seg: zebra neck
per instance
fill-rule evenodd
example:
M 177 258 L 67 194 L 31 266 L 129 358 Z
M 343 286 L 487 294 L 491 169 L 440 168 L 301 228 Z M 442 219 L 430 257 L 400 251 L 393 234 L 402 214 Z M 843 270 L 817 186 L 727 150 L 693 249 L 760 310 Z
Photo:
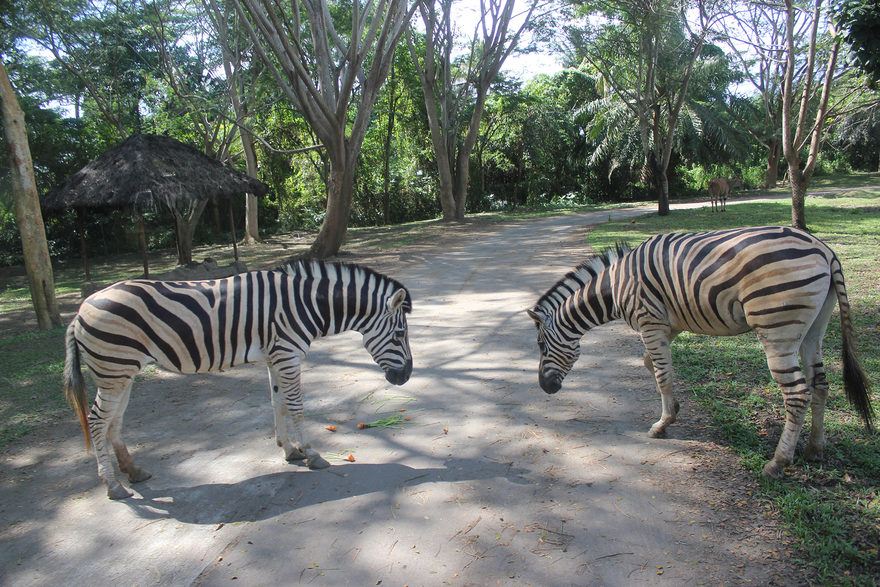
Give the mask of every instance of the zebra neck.
M 311 275 L 299 276 L 301 283 L 297 286 L 302 296 L 305 306 L 309 307 L 317 337 L 335 334 L 350 330 L 360 331 L 384 311 L 382 291 L 385 289 L 378 275 L 367 272 L 354 270 L 349 266 L 333 264 L 315 266 Z
M 567 320 L 566 327 L 573 332 L 582 335 L 589 329 L 613 320 L 619 317 L 614 300 L 613 291 L 611 285 L 611 273 L 610 268 L 606 268 L 571 296 L 563 307 Z

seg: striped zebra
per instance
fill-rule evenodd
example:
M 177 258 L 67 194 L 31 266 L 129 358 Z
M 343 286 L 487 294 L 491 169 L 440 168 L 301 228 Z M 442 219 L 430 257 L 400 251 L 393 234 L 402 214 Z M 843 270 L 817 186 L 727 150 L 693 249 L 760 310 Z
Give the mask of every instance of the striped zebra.
M 808 405 L 813 417 L 806 457 L 821 460 L 825 444 L 823 416 L 828 390 L 820 347 L 835 303 L 839 304 L 842 329 L 842 358 L 845 393 L 870 430 L 873 418 L 867 379 L 855 355 L 850 312 L 840 261 L 828 246 L 804 231 L 786 227 L 755 227 L 702 233 L 658 235 L 631 249 L 625 244 L 612 248 L 580 265 L 544 294 L 528 313 L 537 325 L 540 355 L 539 384 L 546 393 L 556 393 L 580 354 L 580 338 L 592 327 L 620 318 L 639 333 L 646 349 L 645 366 L 653 372 L 662 402 L 662 416 L 650 429 L 650 437 L 661 437 L 676 418 L 678 403 L 673 397 L 670 342 L 682 331 L 718 336 L 737 335 L 754 329 L 764 350 L 772 377 L 782 389 L 787 419 L 774 455 L 764 468 L 764 475 L 778 479 L 792 459 Z M 579 281 L 585 285 L 569 294 Z
M 302 360 L 313 339 L 349 330 L 361 332 L 365 347 L 383 370 L 388 381 L 399 386 L 409 379 L 412 369 L 406 317 L 412 306 L 409 292 L 401 283 L 362 266 L 301 260 L 277 270 L 256 271 L 216 280 L 167 282 L 144 280 L 122 281 L 86 298 L 66 332 L 65 395 L 75 410 L 83 430 L 87 451 L 94 441 L 99 476 L 107 485 L 109 499 L 123 499 L 132 494 L 117 481 L 107 442 L 113 447 L 120 470 L 134 483 L 148 479 L 151 475 L 134 463 L 120 434 L 134 376 L 146 365 L 154 362 L 171 371 L 190 374 L 224 370 L 244 363 L 267 362 L 276 440 L 288 461 L 303 460 L 312 469 L 330 466 L 306 440 L 300 373 Z M 92 410 L 87 409 L 85 384 L 80 365 L 80 353 L 98 387 Z

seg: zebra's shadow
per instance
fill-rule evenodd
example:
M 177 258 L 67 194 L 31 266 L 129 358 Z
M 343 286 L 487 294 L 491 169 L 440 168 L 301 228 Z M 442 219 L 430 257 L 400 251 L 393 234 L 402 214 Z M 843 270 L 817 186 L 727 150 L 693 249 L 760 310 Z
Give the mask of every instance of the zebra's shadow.
M 132 508 L 139 517 L 150 519 L 174 519 L 182 523 L 208 525 L 266 520 L 288 512 L 318 504 L 373 494 L 384 494 L 389 501 L 397 491 L 427 483 L 450 483 L 503 477 L 514 484 L 529 484 L 528 471 L 515 467 L 510 463 L 473 459 L 450 459 L 441 467 L 417 468 L 395 463 L 334 465 L 328 469 L 320 471 L 299 469 L 260 475 L 233 483 L 213 483 L 191 486 L 159 488 L 153 479 L 134 485 L 135 496 L 121 502 Z

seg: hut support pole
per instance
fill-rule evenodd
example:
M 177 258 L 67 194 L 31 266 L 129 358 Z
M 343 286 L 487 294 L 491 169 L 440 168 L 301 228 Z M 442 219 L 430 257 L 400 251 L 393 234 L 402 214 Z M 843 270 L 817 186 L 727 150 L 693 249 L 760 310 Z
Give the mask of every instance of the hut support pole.
M 237 262 L 239 259 L 237 247 L 237 242 L 235 230 L 233 210 L 230 200 L 229 210 L 229 214 L 230 226 L 232 237 L 232 242 L 234 254 L 234 260 Z
M 142 253 L 144 272 L 144 277 L 149 279 L 149 266 L 147 252 L 146 238 L 144 224 L 142 215 L 138 215 L 138 238 Z
M 76 208 L 77 224 L 77 232 L 79 233 L 81 249 L 81 255 L 83 262 L 85 275 L 85 279 L 87 282 L 91 282 L 90 264 L 88 256 L 85 236 L 84 219 L 83 221 L 84 213 L 82 208 Z

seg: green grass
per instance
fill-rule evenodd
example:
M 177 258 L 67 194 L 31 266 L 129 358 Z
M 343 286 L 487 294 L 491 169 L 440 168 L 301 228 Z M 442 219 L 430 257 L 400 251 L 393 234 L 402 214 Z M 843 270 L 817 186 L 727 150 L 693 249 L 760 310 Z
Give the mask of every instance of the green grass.
M 880 435 L 867 432 L 844 397 L 839 365 L 840 347 L 840 324 L 836 312 L 830 323 L 823 350 L 831 390 L 825 419 L 828 444 L 823 464 L 796 460 L 781 481 L 761 480 L 763 496 L 774 501 L 803 564 L 814 569 L 819 584 L 876 584 L 880 571 Z M 711 416 L 714 434 L 738 453 L 744 468 L 758 477 L 765 462 L 772 457 L 785 416 L 781 396 L 767 369 L 764 354 L 754 334 L 722 338 L 682 334 L 672 345 L 678 392 L 691 394 Z M 874 386 L 880 383 L 880 228 L 880 189 L 859 188 L 866 178 L 845 181 L 854 189 L 807 198 L 806 219 L 810 230 L 834 249 L 843 265 L 861 362 Z M 726 213 L 713 213 L 708 210 L 679 210 L 661 218 L 655 215 L 596 227 L 587 239 L 597 250 L 623 240 L 635 244 L 657 233 L 712 230 L 751 225 L 790 224 L 790 201 L 730 204 Z M 866 179 L 880 183 L 874 173 Z M 875 409 L 880 415 L 880 405 L 874 400 Z
M 7 336 L 0 339 L 0 387 L 3 391 L 0 395 L 0 446 L 20 437 L 66 410 L 60 384 L 64 360 L 64 347 L 63 340 L 65 327 L 43 331 Z

